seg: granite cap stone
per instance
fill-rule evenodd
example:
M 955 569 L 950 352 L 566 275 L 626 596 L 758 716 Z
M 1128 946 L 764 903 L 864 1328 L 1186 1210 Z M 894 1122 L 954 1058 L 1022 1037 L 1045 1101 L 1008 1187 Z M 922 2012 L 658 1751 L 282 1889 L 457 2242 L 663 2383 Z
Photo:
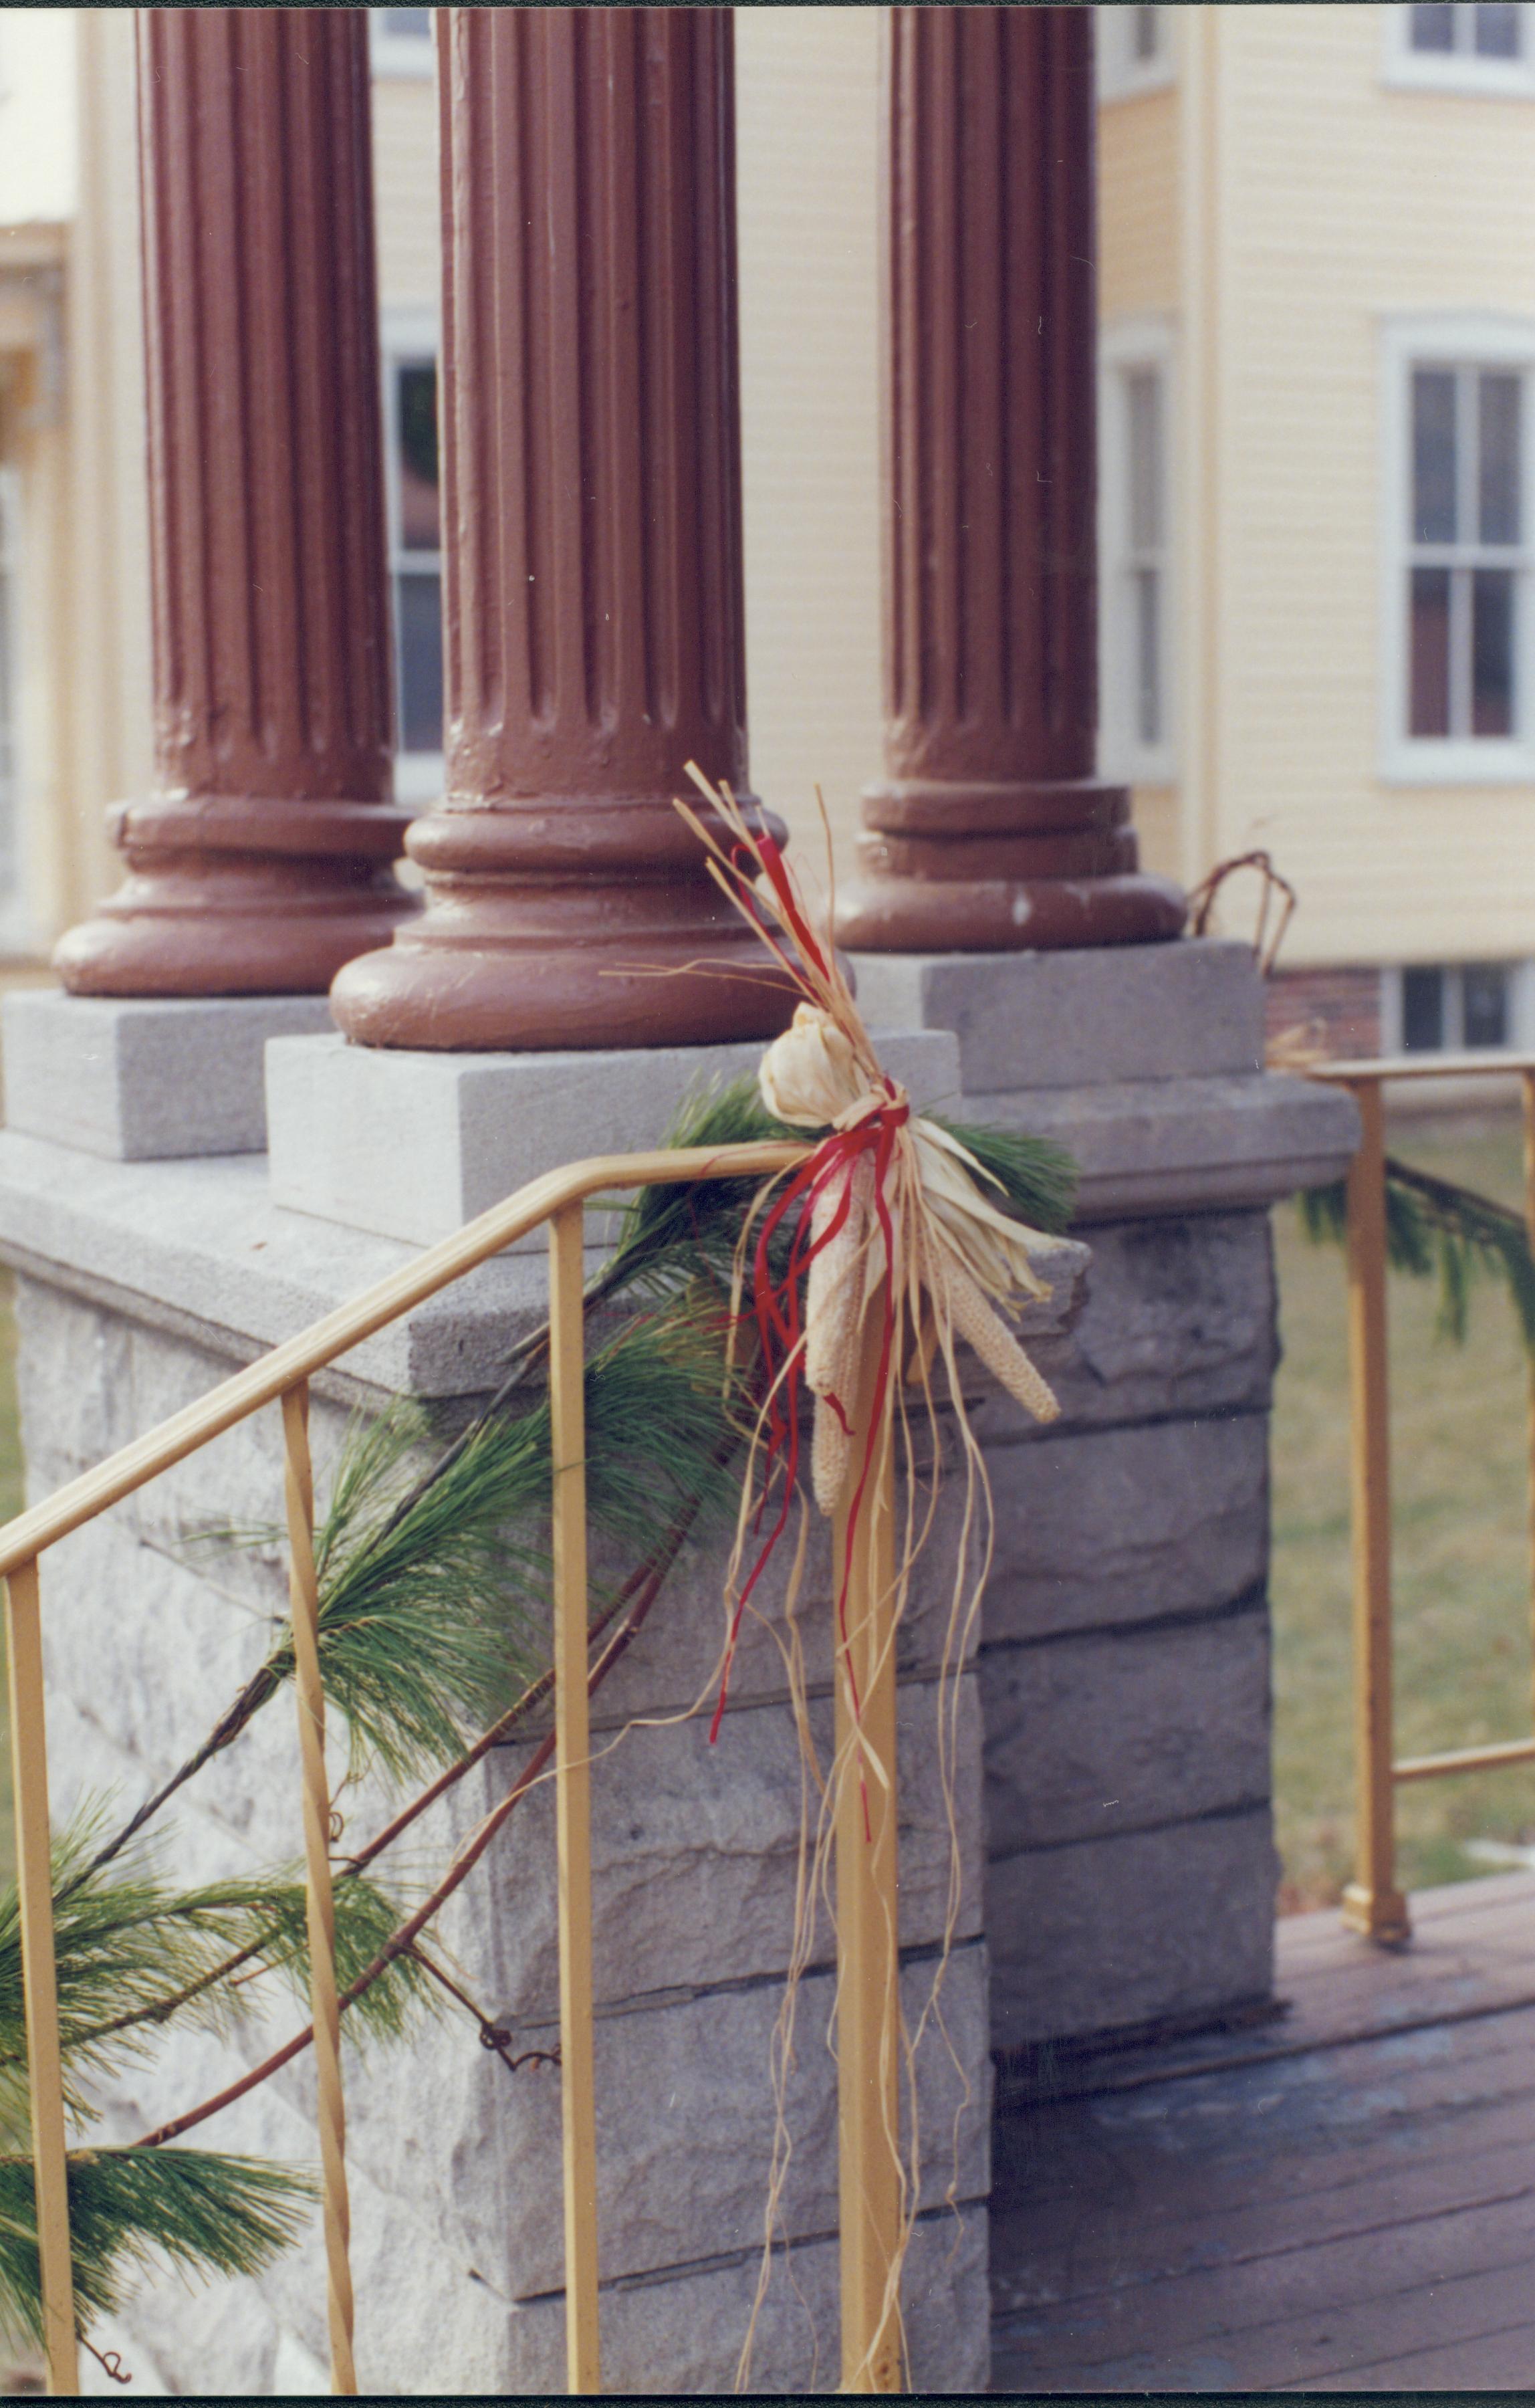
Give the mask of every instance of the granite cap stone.
M 9 1127 L 112 1160 L 137 1161 L 264 1152 L 266 1140 L 263 1054 L 268 1038 L 312 1035 L 332 1027 L 324 996 L 118 999 L 38 989 L 7 994 L 3 1002 L 6 1122 Z

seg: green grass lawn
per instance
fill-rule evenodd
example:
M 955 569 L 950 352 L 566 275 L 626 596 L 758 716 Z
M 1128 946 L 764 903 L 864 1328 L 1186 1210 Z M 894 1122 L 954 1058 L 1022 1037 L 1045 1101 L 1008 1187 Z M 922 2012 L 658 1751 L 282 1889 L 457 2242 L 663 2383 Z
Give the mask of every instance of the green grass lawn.
M 1530 1730 L 1531 1665 L 1526 1369 L 1513 1311 L 1502 1290 L 1489 1285 L 1474 1292 L 1468 1343 L 1460 1347 L 1437 1336 L 1434 1285 L 1393 1276 L 1390 1282 L 1390 1362 L 1398 1753 L 1412 1754 L 1523 1735 Z M 1284 1359 L 1277 1383 L 1273 1437 L 1273 1570 L 1276 1800 L 1286 1907 L 1331 1902 L 1352 1870 L 1348 1408 L 1342 1254 L 1306 1241 L 1294 1205 L 1274 1214 Z M 1465 1853 L 1467 1841 L 1535 1842 L 1535 1766 L 1414 1784 L 1398 1793 L 1400 1877 L 1408 1887 L 1467 1877 L 1489 1870 Z M 1507 1124 L 1396 1124 L 1387 1143 L 1399 1156 L 1520 1206 L 1523 1190 L 1518 1132 L 1512 1114 Z

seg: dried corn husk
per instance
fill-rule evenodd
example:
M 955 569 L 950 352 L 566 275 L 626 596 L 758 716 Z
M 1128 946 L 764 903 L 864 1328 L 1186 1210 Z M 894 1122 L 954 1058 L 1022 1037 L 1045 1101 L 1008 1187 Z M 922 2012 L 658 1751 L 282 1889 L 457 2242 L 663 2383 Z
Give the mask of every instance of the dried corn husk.
M 807 1281 L 805 1378 L 816 1399 L 811 1462 L 813 1493 L 823 1513 L 833 1513 L 841 1490 L 851 1445 L 847 1417 L 853 1409 L 858 1368 L 862 1322 L 870 1276 L 877 1286 L 880 1272 L 873 1223 L 873 1172 L 866 1156 L 852 1164 L 845 1177 L 829 1182 L 816 1201 L 812 1215 L 812 1240 L 825 1240 L 812 1258 Z M 847 1218 L 829 1239 L 825 1234 L 835 1223 L 845 1197 Z

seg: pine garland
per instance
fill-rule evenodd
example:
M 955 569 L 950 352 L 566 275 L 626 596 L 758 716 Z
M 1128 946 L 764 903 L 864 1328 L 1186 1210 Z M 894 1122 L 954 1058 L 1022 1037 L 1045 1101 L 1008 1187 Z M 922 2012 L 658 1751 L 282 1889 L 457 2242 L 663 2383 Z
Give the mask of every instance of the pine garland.
M 1482 1280 L 1504 1286 L 1513 1302 L 1526 1349 L 1535 1356 L 1535 1265 L 1523 1215 L 1491 1198 L 1388 1156 L 1385 1163 L 1386 1249 L 1389 1267 L 1419 1280 L 1438 1279 L 1438 1326 L 1442 1336 L 1462 1343 L 1468 1333 L 1470 1292 Z M 1303 1227 L 1313 1242 L 1344 1242 L 1346 1236 L 1346 1182 L 1342 1181 L 1304 1192 L 1298 1199 Z
M 423 1903 L 409 1911 L 365 1869 L 548 1693 L 550 1421 L 547 1397 L 533 1383 L 547 1355 L 547 1327 L 523 1340 L 495 1398 L 423 1471 L 416 1469 L 429 1426 L 419 1408 L 401 1408 L 349 1432 L 316 1534 L 323 1681 L 350 1739 L 349 1781 L 374 1764 L 392 1782 L 438 1775 L 364 1852 L 337 1868 L 337 1968 L 344 2003 L 380 2041 L 398 2040 L 451 1996 L 498 2046 L 500 2037 L 458 1985 L 416 1953 L 420 1936 L 535 1776 L 530 1766 Z M 728 1346 L 734 1262 L 757 1181 L 723 1179 L 641 1191 L 624 1203 L 613 1256 L 587 1287 L 588 1306 L 624 1299 L 632 1316 L 586 1366 L 587 1487 L 591 1527 L 637 1564 L 621 1586 L 594 1594 L 594 1633 L 623 1615 L 590 1677 L 598 1683 L 637 1633 L 684 1543 L 735 1510 L 732 1466 L 752 1414 L 755 1366 L 749 1340 Z M 67 2112 L 78 2128 L 87 2120 L 91 2086 L 184 2019 L 222 2028 L 256 1974 L 277 1975 L 304 1996 L 308 1976 L 303 1886 L 290 1869 L 180 1890 L 166 1880 L 140 1834 L 180 1787 L 241 1735 L 293 1675 L 292 1632 L 281 1624 L 263 1665 L 179 1771 L 105 1841 L 98 1809 L 79 1818 L 54 1845 L 55 1944 Z M 313 2187 L 307 2176 L 249 2159 L 160 2145 L 288 2062 L 309 2036 L 302 2033 L 239 2083 L 130 2149 L 73 2151 L 68 2178 L 77 2302 L 81 2323 L 120 2304 L 132 2273 L 157 2251 L 203 2274 L 258 2272 L 303 2229 Z M 18 1899 L 13 1885 L 0 1890 L 0 2327 L 36 2341 L 41 2326 L 31 2164 L 24 2154 L 26 2058 Z M 1060 1147 L 1022 1134 L 946 1124 L 997 1182 L 999 1204 L 1040 1229 L 1064 1228 L 1075 1197 L 1075 1166 Z M 667 1137 L 669 1146 L 716 1146 L 793 1136 L 764 1111 L 752 1080 L 689 1099 Z M 228 1543 L 273 1542 L 275 1529 L 198 1534 Z

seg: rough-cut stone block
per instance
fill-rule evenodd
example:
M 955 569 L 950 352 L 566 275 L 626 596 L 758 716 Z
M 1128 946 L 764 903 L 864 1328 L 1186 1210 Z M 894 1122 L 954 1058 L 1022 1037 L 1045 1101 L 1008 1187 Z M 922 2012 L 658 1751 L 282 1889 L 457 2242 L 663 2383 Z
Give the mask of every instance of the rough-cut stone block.
M 1224 1607 L 1261 1584 L 1267 1567 L 1267 1422 L 1260 1414 L 1221 1420 L 1172 1421 L 1083 1432 L 1056 1440 L 994 1450 L 988 1459 L 997 1521 L 997 1552 L 983 1606 L 983 1644 L 1139 1623 Z
M 453 2253 L 420 2204 L 384 2193 L 355 2171 L 351 2186 L 351 2259 L 360 2300 L 356 2347 L 362 2388 L 377 2397 L 435 2393 L 550 2398 L 565 2390 L 565 2304 L 562 2292 L 520 2302 L 482 2269 Z M 280 2396 L 326 2391 L 322 2242 L 311 2229 L 295 2254 L 258 2284 L 193 2292 L 168 2286 L 140 2293 L 123 2317 L 136 2383 L 149 2346 L 165 2388 L 208 2396 Z M 760 2252 L 753 2246 L 655 2276 L 605 2281 L 599 2305 L 604 2390 L 610 2395 L 711 2396 L 733 2392 L 757 2287 Z M 989 2374 L 989 2305 L 984 2208 L 968 2201 L 917 2219 L 903 2279 L 903 2315 L 913 2389 L 939 2395 L 984 2391 Z M 814 2395 L 835 2387 L 839 2367 L 838 2248 L 827 2235 L 776 2252 L 753 2338 L 749 2379 L 751 2393 Z
M 768 1974 L 787 1960 L 791 1941 L 803 1799 L 797 1735 L 788 1708 L 777 1704 L 740 1708 L 726 1717 L 716 1746 L 709 1745 L 707 1720 L 630 1732 L 609 1750 L 599 1743 L 593 1779 L 593 1819 L 601 1854 L 594 1876 L 596 1992 L 609 2001 L 673 1986 Z M 961 1842 L 957 1937 L 978 1932 L 980 1914 L 980 1713 L 974 1673 L 967 1673 L 957 1698 L 940 1698 L 932 1683 L 905 1684 L 898 1692 L 899 1873 L 902 1941 L 907 1946 L 935 1942 L 944 1928 L 951 1864 L 950 1828 L 941 1783 L 938 1724 L 942 1711 L 953 1748 L 952 1795 Z M 496 1973 L 501 1995 L 524 2021 L 556 2014 L 558 1991 L 552 1792 L 546 1784 L 520 1810 L 495 1859 L 495 1884 L 508 1903 Z M 824 1771 L 829 1760 L 832 1706 L 818 1698 L 808 1716 Z M 830 1960 L 836 1942 L 822 1910 L 811 1961 Z M 504 1750 L 496 1786 L 509 1785 L 528 1751 Z
M 802 1802 L 800 1751 L 791 1707 L 781 1699 L 734 1704 L 712 1748 L 706 1719 L 599 1734 L 593 1788 L 598 1996 L 610 2001 L 667 1987 L 770 1975 L 790 1954 Z M 43 1559 L 48 1663 L 56 1697 L 51 1735 L 56 1812 L 66 1820 L 83 1793 L 114 1792 L 124 1813 L 186 1759 L 236 1696 L 265 1649 L 270 1630 L 187 1570 L 104 1521 L 76 1534 Z M 952 1697 L 926 1680 L 901 1684 L 898 1705 L 902 1934 L 909 1946 L 936 1942 L 945 1926 L 951 1869 L 950 1830 L 938 1755 L 940 1711 L 949 1734 L 951 1792 L 960 1838 L 958 1935 L 980 1928 L 980 1709 L 973 1671 Z M 231 1844 L 251 1859 L 282 1860 L 298 1847 L 297 1759 L 291 1704 L 281 1698 L 265 1707 L 236 1749 L 210 1764 L 175 1816 L 179 1876 L 214 1879 L 227 1870 Z M 476 1878 L 474 1895 L 504 1900 L 506 1928 L 494 1962 L 502 2005 L 521 2022 L 553 2014 L 557 1999 L 552 1789 L 546 1784 L 530 1791 Z M 528 1744 L 498 1748 L 405 1843 L 406 1861 L 444 1861 L 511 1784 L 531 1753 Z M 359 1842 L 387 1820 L 397 1801 L 370 1784 L 347 1798 L 348 1831 Z M 812 1698 L 809 1724 L 824 1767 L 829 1755 L 831 1703 Z M 337 1717 L 332 1752 L 337 1780 L 345 1767 L 344 1727 Z M 811 1961 L 830 1958 L 833 1942 L 823 1927 Z
M 1268 1623 L 1260 1595 L 1235 1612 L 1205 1621 L 984 1652 L 980 1666 L 986 1747 L 985 1807 L 988 1854 L 1005 1857 L 1026 1848 L 1106 1838 L 1201 1813 L 1263 1804 L 1270 1793 Z
M 993 2047 L 1003 2053 L 1045 2039 L 1140 2026 L 1164 2017 L 1198 2018 L 1268 1995 L 1272 1985 L 1273 1897 L 1278 1868 L 1266 1805 L 1098 1842 L 1026 1852 L 989 1863 L 986 1880 L 986 1922 L 992 1973 Z
M 264 1152 L 266 1140 L 264 1054 L 267 1039 L 315 1036 L 333 1028 L 323 996 L 130 999 L 81 996 L 39 990 L 8 994 L 3 1003 L 5 1107 L 7 1125 L 95 1154 L 126 1161 Z
M 1244 1211 L 1122 1223 L 1096 1228 L 1083 1303 L 1065 1336 L 1042 1336 L 1032 1347 L 1062 1406 L 1061 1420 L 1041 1434 L 1007 1400 L 983 1404 L 972 1418 L 988 1444 L 1040 1435 L 1048 1440 L 1071 1428 L 1162 1417 L 1267 1411 L 1278 1354 L 1271 1240 L 1267 1211 Z
M 1069 1150 L 1081 1168 L 1076 1222 L 1083 1226 L 1125 1217 L 1262 1205 L 1342 1175 L 1359 1141 L 1357 1111 L 1347 1093 L 1298 1077 L 1253 1074 L 996 1092 L 966 1091 L 965 1115 L 1055 1140 Z
M 1039 953 L 854 956 L 861 1009 L 883 1025 L 954 1030 L 958 1039 L 966 1095 L 1256 1071 L 1262 1062 L 1264 1004 L 1250 946 L 1230 940 L 1191 939 L 1180 943 Z
M 764 1050 L 760 1044 L 541 1054 L 418 1053 L 356 1047 L 334 1036 L 276 1042 L 266 1056 L 271 1195 L 279 1206 L 408 1241 L 430 1244 L 544 1173 L 597 1153 L 636 1152 L 657 1146 L 687 1095 L 754 1074 Z M 957 1047 L 945 1032 L 877 1035 L 876 1045 L 887 1072 L 907 1085 L 918 1104 L 955 1104 L 960 1087 Z M 541 1233 L 521 1243 L 542 1250 Z

